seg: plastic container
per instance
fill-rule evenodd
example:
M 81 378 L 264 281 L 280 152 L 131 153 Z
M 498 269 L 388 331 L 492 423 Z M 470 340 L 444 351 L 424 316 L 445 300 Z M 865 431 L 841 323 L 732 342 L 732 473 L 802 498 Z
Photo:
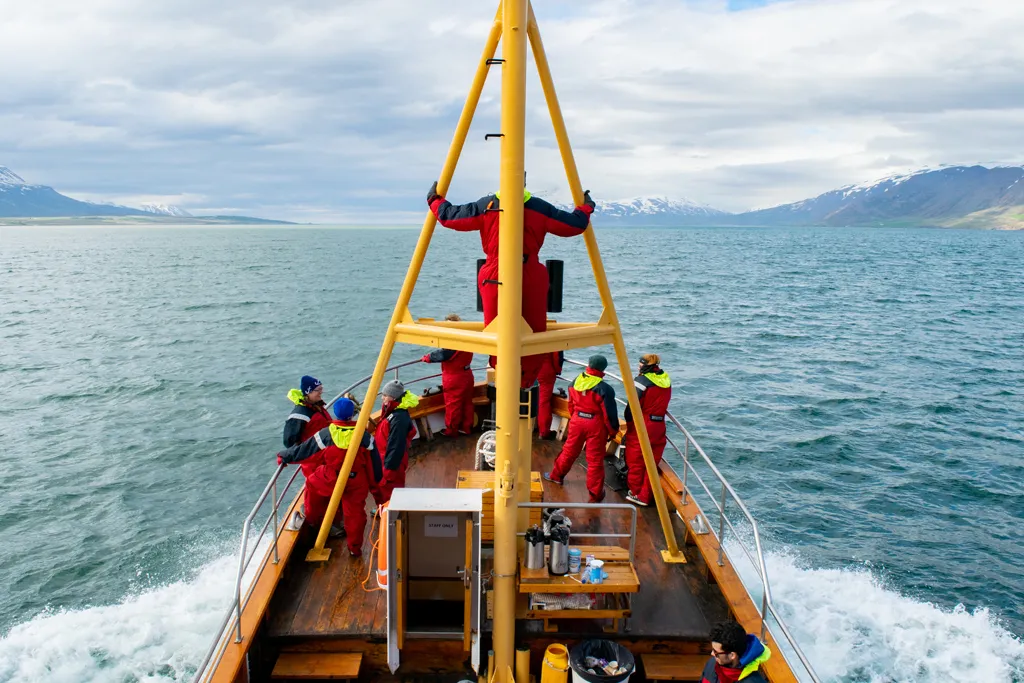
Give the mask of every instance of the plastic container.
M 629 650 L 616 642 L 600 639 L 584 640 L 570 650 L 569 664 L 573 674 L 573 683 L 627 683 L 635 668 L 635 661 Z M 591 673 L 585 661 L 587 657 L 593 657 L 611 662 L 615 660 L 624 670 L 622 674 L 608 675 L 602 672 L 598 673 Z
M 569 548 L 569 573 L 574 574 L 579 573 L 581 566 L 582 555 L 579 548 Z
M 555 643 L 548 646 L 545 652 L 541 669 L 541 675 L 540 679 L 541 683 L 567 683 L 569 667 L 569 655 L 565 645 Z

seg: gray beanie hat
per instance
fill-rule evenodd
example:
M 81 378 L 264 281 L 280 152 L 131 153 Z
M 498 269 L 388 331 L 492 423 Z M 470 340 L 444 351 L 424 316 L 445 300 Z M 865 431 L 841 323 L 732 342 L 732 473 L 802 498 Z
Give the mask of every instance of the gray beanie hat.
M 602 355 L 593 355 L 588 360 L 588 368 L 602 372 L 607 368 L 608 362 L 606 358 Z
M 392 380 L 385 385 L 381 392 L 383 396 L 398 400 L 405 394 L 405 387 L 399 380 Z

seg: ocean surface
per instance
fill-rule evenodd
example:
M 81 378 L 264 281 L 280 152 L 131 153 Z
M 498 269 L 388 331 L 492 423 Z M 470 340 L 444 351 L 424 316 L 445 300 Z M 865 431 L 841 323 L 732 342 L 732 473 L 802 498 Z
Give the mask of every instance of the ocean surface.
M 1024 681 L 1024 323 L 1024 233 L 869 229 L 599 229 L 598 235 L 630 354 L 657 351 L 675 383 L 673 408 L 745 499 L 765 535 L 775 600 L 824 680 L 848 682 Z M 371 369 L 418 232 L 406 229 L 93 227 L 89 228 L 0 228 L 0 450 L 0 683 L 189 681 L 229 601 L 241 521 L 271 473 L 291 389 L 303 373 L 320 377 L 330 395 Z M 474 314 L 475 236 L 439 230 L 413 302 L 414 315 Z M 542 255 L 566 260 L 565 320 L 595 319 L 600 309 L 581 240 L 550 239 Z M 423 350 L 399 346 L 395 361 L 417 358 Z

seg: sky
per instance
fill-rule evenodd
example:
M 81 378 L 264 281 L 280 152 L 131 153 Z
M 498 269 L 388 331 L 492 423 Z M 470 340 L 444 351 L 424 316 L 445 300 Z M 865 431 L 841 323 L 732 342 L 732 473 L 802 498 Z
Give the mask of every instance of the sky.
M 317 223 L 416 223 L 422 219 L 427 189 L 438 174 L 497 5 L 484 0 L 217 0 L 45 0 L 1 0 L 0 161 L 30 182 L 47 185 L 76 198 L 133 205 L 152 202 L 179 205 L 194 213 L 232 213 Z M 769 207 L 894 173 L 947 164 L 1020 164 L 1024 155 L 1024 0 L 535 0 L 535 9 L 584 185 L 596 198 L 614 200 L 640 196 L 686 198 L 730 211 Z M 483 136 L 499 130 L 500 70 L 494 67 L 448 197 L 467 202 L 498 187 L 498 143 Z M 561 202 L 570 197 L 532 61 L 528 71 L 527 166 L 530 189 Z

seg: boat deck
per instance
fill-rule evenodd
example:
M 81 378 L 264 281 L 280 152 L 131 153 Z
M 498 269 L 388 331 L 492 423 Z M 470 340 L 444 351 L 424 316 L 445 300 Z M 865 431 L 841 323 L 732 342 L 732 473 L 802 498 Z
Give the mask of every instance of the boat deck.
M 331 539 L 332 557 L 326 564 L 304 563 L 305 550 L 312 544 L 312 533 L 304 535 L 272 604 L 265 635 L 283 644 L 311 639 L 386 639 L 385 592 L 362 587 L 376 588 L 375 567 L 369 566 L 370 540 L 365 540 L 362 559 L 349 558 L 343 539 Z M 632 615 L 622 636 L 633 639 L 705 641 L 711 624 L 728 617 L 728 608 L 720 592 L 707 582 L 702 557 L 691 547 L 686 548 L 688 564 L 664 564 L 659 553 L 665 545 L 654 507 L 638 510 L 635 564 L 641 588 L 632 598 Z M 407 486 L 455 488 L 458 470 L 472 470 L 476 436 L 415 445 L 407 474 Z M 606 533 L 628 528 L 627 516 L 620 511 L 570 510 L 574 532 Z M 544 481 L 544 502 L 583 502 L 587 500 L 582 456 L 562 487 Z M 549 471 L 562 442 L 535 441 L 533 470 Z M 559 635 L 569 637 L 599 632 L 607 622 L 591 620 L 560 620 Z M 518 621 L 517 626 L 521 638 L 550 638 L 541 621 Z M 606 478 L 607 503 L 626 502 L 615 475 L 610 472 Z M 684 538 L 682 522 L 672 515 L 678 539 Z M 592 540 L 581 538 L 580 543 L 595 544 Z

